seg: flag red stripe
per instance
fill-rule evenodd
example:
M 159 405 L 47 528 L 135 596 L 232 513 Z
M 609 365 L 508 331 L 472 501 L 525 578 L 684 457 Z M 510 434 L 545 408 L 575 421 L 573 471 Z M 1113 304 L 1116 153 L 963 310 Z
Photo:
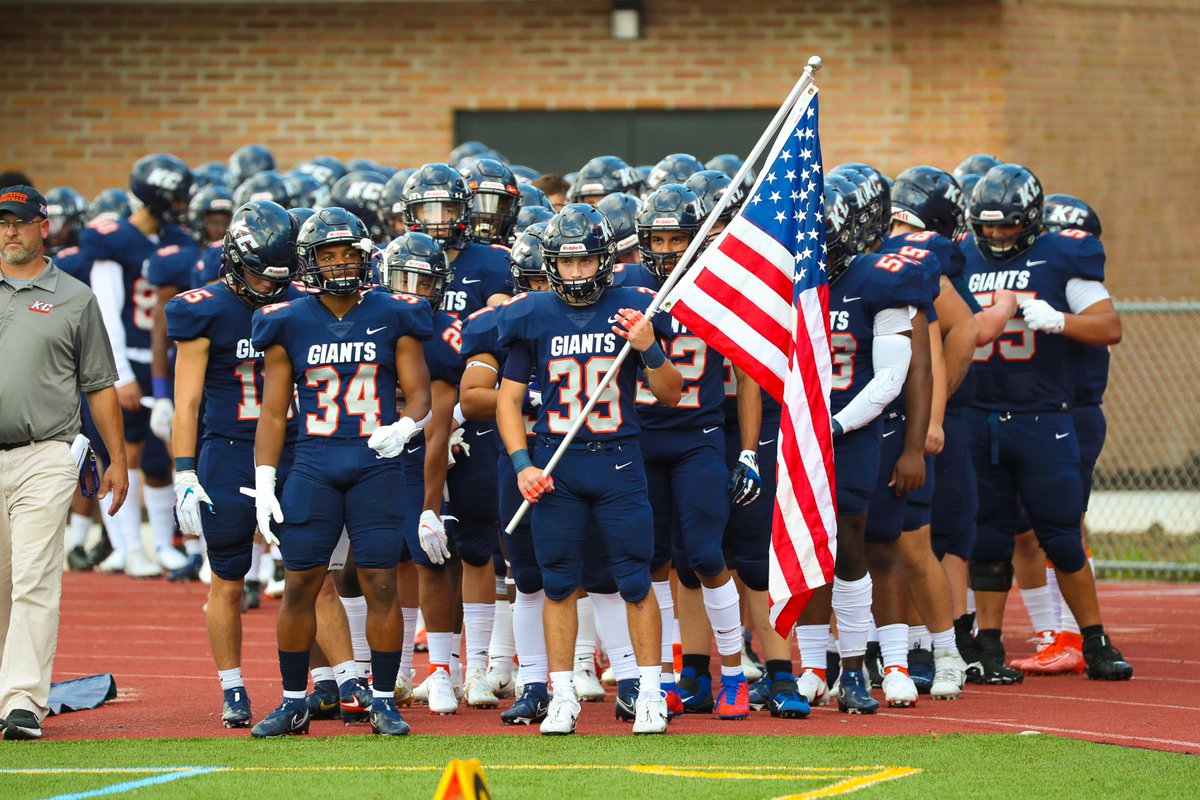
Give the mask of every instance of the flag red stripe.
M 778 294 L 789 305 L 793 299 L 794 282 L 779 269 L 777 265 L 760 252 L 736 236 L 737 230 L 735 227 L 720 245 L 720 251 L 754 275 Z M 752 225 L 748 221 L 743 225 Z
M 783 394 L 783 378 L 763 362 L 754 352 L 749 350 L 719 327 L 722 320 L 708 320 L 681 300 L 672 307 L 671 313 L 691 331 L 748 374 L 762 389 L 775 398 L 781 398 Z

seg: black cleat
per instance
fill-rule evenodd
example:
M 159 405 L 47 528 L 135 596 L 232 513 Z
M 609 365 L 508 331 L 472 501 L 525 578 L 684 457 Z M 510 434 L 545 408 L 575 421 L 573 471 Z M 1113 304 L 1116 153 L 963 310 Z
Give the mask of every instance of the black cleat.
M 262 587 L 260 582 L 256 580 L 246 580 L 244 584 L 242 602 L 241 608 L 243 613 L 249 610 L 259 608 L 261 604 L 261 597 Z
M 838 708 L 841 712 L 853 714 L 874 714 L 879 707 L 879 702 L 872 697 L 868 688 L 863 670 L 859 669 L 841 671 L 839 678 Z
M 94 566 L 91 562 L 85 549 L 78 544 L 67 553 L 67 561 L 68 567 L 72 572 L 86 571 L 90 571 Z
M 106 559 L 113 552 L 113 548 L 108 538 L 107 534 L 102 534 L 98 542 L 87 553 L 87 561 L 90 568 L 95 568 Z
M 976 679 L 972 679 L 972 665 L 968 667 L 968 682 L 994 685 L 1010 685 L 1023 682 L 1024 673 L 1017 669 L 1007 666 L 1004 646 L 998 631 L 985 633 L 982 630 L 975 640 L 977 646 L 979 659 Z
M 834 651 L 827 651 L 827 672 L 826 677 L 827 687 L 831 690 L 838 679 L 840 672 L 840 656 L 838 652 Z
M 525 685 L 523 693 L 511 706 L 500 713 L 500 717 L 503 723 L 508 725 L 517 724 L 531 725 L 543 721 L 546 717 L 549 705 L 549 698 L 545 684 L 536 683 Z
M 864 658 L 864 665 L 869 681 L 869 685 L 873 688 L 881 688 L 883 679 L 883 670 L 884 668 L 881 651 L 881 644 L 877 641 L 868 641 L 866 652 Z
M 920 647 L 910 649 L 908 654 L 909 670 L 909 676 L 920 694 L 930 694 L 935 672 L 934 657 L 932 651 Z
M 273 738 L 281 736 L 307 734 L 309 730 L 309 714 L 304 700 L 284 699 L 280 706 L 253 727 L 250 734 L 256 738 Z
M 1112 646 L 1111 641 L 1107 635 L 1101 634 L 1084 640 L 1082 649 L 1086 665 L 1086 672 L 1089 679 L 1098 680 L 1130 680 L 1133 675 L 1133 668 L 1116 648 Z
M 375 698 L 372 703 L 370 713 L 370 721 L 373 732 L 377 734 L 395 736 L 407 735 L 410 731 L 410 727 L 396 708 L 394 699 L 388 698 Z
M 967 666 L 966 674 L 967 682 L 976 684 L 983 683 L 982 676 L 983 671 L 977 644 L 973 632 L 975 613 L 961 615 L 954 623 L 956 646 L 961 657 Z
M 200 554 L 192 554 L 187 557 L 187 563 L 182 567 L 172 570 L 168 574 L 168 580 L 172 582 L 194 581 L 198 581 L 204 564 L 204 557 Z

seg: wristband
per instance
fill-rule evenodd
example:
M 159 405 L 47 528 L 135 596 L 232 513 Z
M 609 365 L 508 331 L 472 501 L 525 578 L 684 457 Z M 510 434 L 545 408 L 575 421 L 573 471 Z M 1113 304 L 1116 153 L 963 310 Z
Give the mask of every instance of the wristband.
M 510 456 L 515 472 L 519 474 L 524 469 L 534 466 L 527 449 L 522 449 L 512 453 Z
M 465 423 L 466 419 L 461 407 L 461 403 L 456 403 L 453 410 L 453 419 L 455 427 L 460 427 Z
M 169 398 L 171 394 L 170 387 L 170 379 L 164 376 L 152 376 L 152 391 L 153 397 L 157 399 L 164 398 Z
M 832 438 L 839 438 L 843 434 L 843 430 L 842 426 L 836 418 L 831 419 L 832 434 Z
M 651 346 L 641 353 L 641 359 L 644 366 L 648 369 L 654 370 L 663 366 L 666 362 L 666 356 L 658 342 L 654 341 Z
M 195 471 L 196 467 L 196 459 L 193 457 L 177 457 L 174 459 L 175 471 Z

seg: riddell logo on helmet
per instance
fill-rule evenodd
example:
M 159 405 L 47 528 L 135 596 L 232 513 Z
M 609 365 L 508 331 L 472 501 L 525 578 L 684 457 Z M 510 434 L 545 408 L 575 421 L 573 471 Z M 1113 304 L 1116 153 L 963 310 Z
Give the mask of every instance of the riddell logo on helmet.
M 564 253 L 581 253 L 586 252 L 586 248 L 584 244 L 580 243 L 565 243 L 559 248 L 559 252 Z
M 429 189 L 423 192 L 422 196 L 424 199 L 437 198 L 450 198 L 450 193 L 443 189 Z
M 661 218 L 654 218 L 652 224 L 654 226 L 678 227 L 678 219 L 667 217 Z
M 339 230 L 332 230 L 327 233 L 325 237 L 327 239 L 339 237 L 344 237 L 352 235 L 350 230 L 346 229 Z
M 403 266 L 416 268 L 421 269 L 428 269 L 430 265 L 425 262 L 413 259 L 406 259 Z
M 506 188 L 504 184 L 496 181 L 492 181 L 484 181 L 478 182 L 477 187 L 483 189 L 492 189 L 504 191 Z

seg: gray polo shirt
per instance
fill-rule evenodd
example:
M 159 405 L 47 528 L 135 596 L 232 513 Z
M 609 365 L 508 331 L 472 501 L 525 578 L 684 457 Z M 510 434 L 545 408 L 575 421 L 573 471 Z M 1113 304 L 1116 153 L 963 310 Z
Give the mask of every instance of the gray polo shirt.
M 0 272 L 0 445 L 51 440 L 71 442 L 80 429 L 80 393 L 93 392 L 115 384 L 118 374 L 97 300 L 88 286 L 60 270 L 47 258 L 45 269 L 26 286 L 17 287 Z

